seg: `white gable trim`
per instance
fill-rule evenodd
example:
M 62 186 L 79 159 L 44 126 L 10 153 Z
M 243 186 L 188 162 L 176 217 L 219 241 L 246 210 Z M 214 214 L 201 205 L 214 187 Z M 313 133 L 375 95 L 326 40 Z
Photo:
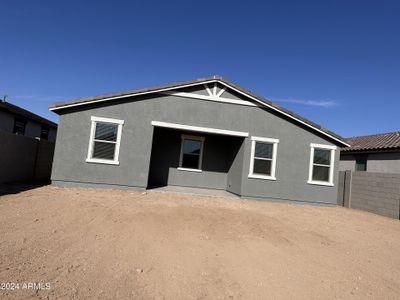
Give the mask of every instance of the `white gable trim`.
M 263 101 L 232 86 L 218 79 L 212 79 L 200 82 L 196 82 L 189 84 L 185 84 L 178 86 L 163 88 L 155 90 L 141 92 L 118 96 L 110 97 L 79 103 L 66 104 L 62 106 L 49 108 L 50 111 L 53 111 L 65 108 L 74 107 L 89 104 L 97 103 L 117 99 L 125 98 L 129 97 L 162 92 L 194 86 L 207 84 L 210 83 L 219 83 L 231 89 L 244 96 L 253 100 L 263 106 L 267 107 L 296 121 L 334 140 L 346 146 L 350 147 L 349 144 L 322 130 L 290 114 L 285 112 L 278 108 Z M 208 88 L 207 92 L 212 93 Z M 228 100 L 234 100 L 233 98 Z
M 163 94 L 171 95 L 181 97 L 196 99 L 204 100 L 209 101 L 213 101 L 226 103 L 242 105 L 251 106 L 259 106 L 249 101 L 233 99 L 225 98 L 212 95 L 212 96 L 203 95 L 191 93 L 181 92 L 176 92 L 170 91 L 172 92 L 163 92 Z
M 248 94 L 243 92 L 236 88 L 226 83 L 221 82 L 221 83 L 235 91 L 259 103 L 286 116 L 299 122 L 304 125 L 317 131 L 326 136 L 330 137 L 330 138 L 339 142 L 349 147 L 350 147 L 350 145 L 335 137 L 305 122 L 300 119 L 285 112 L 271 105 L 252 96 Z
M 250 133 L 246 132 L 234 131 L 229 130 L 212 128 L 206 127 L 202 127 L 187 125 L 172 123 L 156 121 L 152 121 L 151 124 L 153 126 L 166 128 L 175 129 L 185 130 L 197 132 L 209 133 L 225 135 L 243 137 L 248 137 Z
M 111 100 L 126 98 L 134 96 L 138 96 L 143 95 L 156 93 L 160 92 L 167 91 L 189 87 L 196 86 L 200 84 L 205 84 L 215 82 L 215 79 L 214 79 L 203 82 L 198 82 L 190 84 L 187 84 L 179 86 L 170 87 L 158 89 L 156 90 L 146 91 L 135 93 L 127 94 L 125 95 L 113 96 L 95 100 L 78 103 L 66 104 L 61 106 L 48 108 L 51 111 L 55 111 L 61 109 L 73 107 L 90 104 L 103 102 Z

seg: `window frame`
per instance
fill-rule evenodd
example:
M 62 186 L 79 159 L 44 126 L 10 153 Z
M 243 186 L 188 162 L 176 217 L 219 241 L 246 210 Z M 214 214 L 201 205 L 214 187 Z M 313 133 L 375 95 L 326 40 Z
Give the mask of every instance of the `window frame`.
M 179 167 L 176 169 L 183 171 L 198 172 L 202 172 L 202 171 L 203 151 L 205 138 L 204 136 L 198 136 L 182 134 L 181 137 L 181 146 L 180 150 Z M 182 167 L 183 157 L 184 141 L 187 140 L 191 140 L 200 141 L 201 143 L 198 168 L 197 169 L 193 168 L 188 168 Z
M 272 138 L 260 137 L 252 136 L 251 139 L 251 151 L 250 162 L 248 178 L 262 179 L 271 180 L 276 180 L 276 168 L 277 154 L 277 150 L 279 142 L 279 139 Z M 254 166 L 255 152 L 256 144 L 257 142 L 264 143 L 269 143 L 273 145 L 273 148 L 271 162 L 271 175 L 266 175 L 254 173 Z
M 119 165 L 119 157 L 120 147 L 122 132 L 122 128 L 124 124 L 124 120 L 108 118 L 101 117 L 91 116 L 91 126 L 90 133 L 88 150 L 87 155 L 86 162 L 91 163 L 110 164 L 115 165 Z M 114 159 L 112 160 L 107 159 L 93 158 L 93 154 L 95 138 L 96 123 L 107 123 L 111 124 L 118 125 L 117 134 L 117 138 L 115 142 L 115 146 Z
M 310 184 L 317 185 L 330 186 L 334 186 L 333 179 L 334 181 L 334 168 L 335 156 L 335 152 L 338 148 L 336 146 L 321 144 L 310 143 L 310 155 L 309 170 L 309 174 L 307 183 Z M 330 150 L 330 155 L 329 176 L 329 180 L 327 181 L 322 181 L 312 180 L 313 176 L 314 156 L 314 149 Z
M 14 123 L 13 130 L 13 134 L 23 136 L 25 136 L 26 131 L 27 121 L 26 119 L 22 118 L 16 116 L 15 118 L 14 116 Z M 23 130 L 22 134 L 18 134 L 16 131 L 16 123 L 19 122 L 20 122 L 24 124 Z

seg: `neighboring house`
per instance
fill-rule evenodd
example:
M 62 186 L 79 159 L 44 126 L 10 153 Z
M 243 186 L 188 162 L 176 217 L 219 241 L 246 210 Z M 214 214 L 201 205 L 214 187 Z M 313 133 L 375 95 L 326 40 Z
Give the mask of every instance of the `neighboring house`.
M 55 141 L 56 137 L 57 129 L 57 124 L 35 114 L 17 106 L 0 99 L 0 131 L 2 131 L 33 138 L 39 138 L 43 140 Z
M 49 180 L 51 172 L 55 142 L 57 131 L 57 124 L 19 107 L 0 99 L 0 183 L 20 182 Z
M 60 115 L 60 119 L 52 175 L 53 184 L 65 186 L 84 186 L 145 189 L 156 186 L 173 185 L 226 190 L 243 197 L 336 204 L 339 154 L 339 147 L 349 146 L 343 138 L 240 87 L 220 77 L 216 76 L 184 82 L 87 98 L 52 104 L 48 109 Z
M 341 148 L 340 163 L 340 170 L 343 171 L 347 170 L 356 171 L 364 171 L 386 173 L 400 173 L 400 131 L 396 132 L 354 137 L 347 139 L 347 141 L 352 147 Z

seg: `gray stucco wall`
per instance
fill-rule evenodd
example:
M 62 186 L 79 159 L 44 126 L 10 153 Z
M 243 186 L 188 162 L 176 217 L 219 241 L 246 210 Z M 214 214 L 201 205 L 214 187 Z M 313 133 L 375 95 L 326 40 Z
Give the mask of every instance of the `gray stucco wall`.
M 148 179 L 153 130 L 150 121 L 161 121 L 196 126 L 248 132 L 252 136 L 275 138 L 280 140 L 277 154 L 276 181 L 248 178 L 250 158 L 250 138 L 246 138 L 226 179 L 231 182 L 241 183 L 240 187 L 232 188 L 235 192 L 247 197 L 254 197 L 336 204 L 337 187 L 320 186 L 307 184 L 309 168 L 310 143 L 333 144 L 328 138 L 321 136 L 263 108 L 214 102 L 171 96 L 153 96 L 120 101 L 108 105 L 100 104 L 71 109 L 68 113 L 60 115 L 60 120 L 53 167 L 52 179 L 55 183 L 74 182 L 110 185 L 120 185 L 146 188 Z M 122 133 L 119 165 L 109 165 L 86 163 L 90 131 L 90 116 L 106 117 L 125 120 Z M 334 183 L 337 183 L 339 151 L 337 149 L 335 162 Z M 177 184 L 185 184 L 182 179 L 177 179 L 171 171 L 171 179 Z M 202 174 L 188 173 L 182 178 L 198 177 Z M 196 178 L 192 178 L 189 182 L 194 182 Z
M 400 173 L 400 151 L 398 152 L 378 152 L 374 153 L 362 154 L 360 155 L 367 155 L 367 172 L 392 173 Z M 350 170 L 353 171 L 355 170 L 355 162 L 357 154 L 343 154 L 342 152 L 340 159 L 340 168 L 339 166 L 340 171 Z
M 368 171 L 372 172 L 391 173 L 399 173 L 400 175 L 400 152 L 390 152 L 386 153 L 372 153 L 368 155 L 367 170 Z
M 235 154 L 234 152 L 234 157 L 227 176 L 227 191 L 228 191 L 237 195 L 241 195 L 242 187 L 242 179 L 244 165 L 243 167 L 244 156 L 245 144 L 244 139 L 240 144 L 238 149 Z
M 340 158 L 339 167 L 339 171 L 345 171 L 349 170 L 351 171 L 355 171 L 355 156 L 351 154 L 347 154 L 345 155 L 341 154 Z

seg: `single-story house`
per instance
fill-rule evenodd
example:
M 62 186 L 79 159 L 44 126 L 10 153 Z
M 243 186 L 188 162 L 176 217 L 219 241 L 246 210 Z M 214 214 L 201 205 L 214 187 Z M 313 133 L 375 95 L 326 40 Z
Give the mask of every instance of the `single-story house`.
M 400 173 L 400 131 L 394 132 L 347 138 L 347 142 L 352 146 L 341 149 L 340 162 L 340 170 L 362 171 L 386 173 Z
M 55 142 L 57 131 L 57 124 L 51 121 L 31 112 L 6 101 L 0 98 L 0 131 L 11 133 L 18 135 L 45 140 L 51 141 Z
M 343 138 L 218 76 L 147 88 L 85 98 L 53 104 L 48 108 L 60 116 L 59 127 L 52 173 L 52 182 L 56 185 L 147 189 L 152 187 L 172 185 L 224 190 L 246 198 L 271 199 L 336 204 L 339 155 L 339 147 L 350 146 Z

